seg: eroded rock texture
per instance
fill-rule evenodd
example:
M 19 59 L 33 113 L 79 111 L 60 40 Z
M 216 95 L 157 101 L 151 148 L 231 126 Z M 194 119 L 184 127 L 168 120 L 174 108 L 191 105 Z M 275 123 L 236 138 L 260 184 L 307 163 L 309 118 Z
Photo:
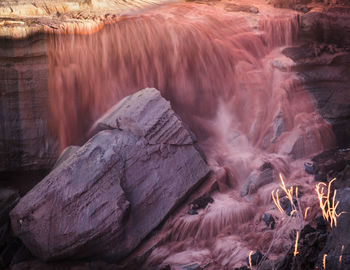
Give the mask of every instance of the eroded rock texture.
M 26 195 L 20 201 L 10 215 L 13 229 L 16 234 L 35 255 L 44 260 L 52 260 L 66 258 L 79 258 L 91 256 L 102 257 L 111 260 L 117 260 L 125 256 L 139 244 L 143 238 L 153 230 L 184 197 L 193 188 L 208 174 L 209 170 L 202 156 L 195 147 L 195 141 L 190 132 L 172 110 L 169 104 L 156 89 L 145 89 L 127 97 L 109 111 L 95 126 L 108 128 L 99 132 L 78 150 L 64 161 Z

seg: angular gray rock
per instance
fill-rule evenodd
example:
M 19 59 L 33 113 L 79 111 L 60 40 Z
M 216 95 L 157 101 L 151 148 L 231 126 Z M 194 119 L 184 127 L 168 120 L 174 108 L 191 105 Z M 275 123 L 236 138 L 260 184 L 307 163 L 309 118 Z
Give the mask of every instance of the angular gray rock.
M 169 102 L 162 98 L 159 91 L 153 88 L 148 88 L 126 97 L 108 111 L 106 114 L 96 121 L 91 130 L 91 134 L 96 134 L 98 131 L 108 129 L 119 129 L 130 132 L 137 136 L 145 138 L 149 144 L 166 144 L 181 145 L 192 144 L 195 139 L 193 135 L 187 127 L 179 119 L 179 118 L 172 110 Z
M 260 187 L 270 183 L 273 182 L 274 178 L 274 169 L 272 164 L 268 162 L 266 162 L 258 169 L 253 171 L 247 178 L 241 189 L 241 197 L 243 197 L 249 194 L 252 194 L 257 192 L 257 191 Z
M 169 213 L 210 171 L 201 154 L 195 147 L 196 143 L 191 133 L 172 110 L 169 102 L 162 98 L 157 89 L 144 89 L 124 99 L 96 123 L 95 128 L 106 129 L 99 132 L 84 145 L 55 169 L 27 194 L 20 201 L 10 215 L 13 229 L 33 254 L 44 260 L 52 260 L 66 258 L 80 258 L 94 256 L 111 260 L 118 260 L 130 253 Z

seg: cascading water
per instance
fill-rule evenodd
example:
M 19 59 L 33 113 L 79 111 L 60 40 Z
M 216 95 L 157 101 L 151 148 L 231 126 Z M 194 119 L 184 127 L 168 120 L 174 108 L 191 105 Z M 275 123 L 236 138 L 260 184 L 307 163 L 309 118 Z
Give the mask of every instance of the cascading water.
M 50 86 L 50 123 L 52 131 L 56 134 L 61 148 L 84 141 L 93 122 L 109 108 L 125 96 L 146 87 L 155 87 L 170 101 L 174 109 L 190 127 L 194 131 L 212 169 L 217 172 L 225 168 L 226 174 L 230 175 L 227 186 L 214 193 L 214 203 L 197 215 L 191 216 L 184 214 L 168 222 L 169 235 L 166 241 L 152 253 L 146 264 L 150 265 L 187 263 L 195 261 L 201 263 L 213 261 L 221 267 L 212 269 L 230 269 L 244 263 L 249 251 L 258 248 L 265 252 L 271 242 L 272 234 L 258 227 L 262 214 L 271 207 L 270 196 L 271 190 L 278 185 L 277 180 L 263 187 L 255 194 L 242 197 L 244 182 L 251 172 L 267 162 L 271 163 L 276 172 L 282 172 L 293 182 L 304 188 L 304 193 L 312 192 L 308 182 L 311 178 L 302 173 L 302 158 L 334 146 L 334 137 L 330 127 L 316 112 L 312 100 L 291 68 L 293 62 L 280 53 L 282 46 L 290 45 L 297 37 L 298 15 L 291 11 L 269 12 L 270 16 L 264 16 L 266 6 L 259 6 L 260 14 L 232 13 L 224 10 L 222 4 L 206 5 L 191 3 L 175 3 L 125 18 L 93 35 L 50 36 L 49 42 Z M 296 226 L 290 225 L 285 234 L 272 250 L 272 257 L 285 252 L 290 241 L 287 234 Z M 303 196 L 302 205 L 314 204 L 314 197 Z

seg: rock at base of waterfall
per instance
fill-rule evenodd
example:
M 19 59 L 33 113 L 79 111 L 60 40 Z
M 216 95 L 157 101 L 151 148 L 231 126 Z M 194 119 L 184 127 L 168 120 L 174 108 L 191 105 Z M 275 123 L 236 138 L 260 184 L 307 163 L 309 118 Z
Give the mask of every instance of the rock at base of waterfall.
M 321 251 L 325 244 L 325 241 L 327 237 L 326 233 L 318 231 L 309 225 L 307 225 L 300 231 L 300 237 L 298 243 L 298 256 L 294 256 L 294 252 L 295 248 L 292 244 L 285 257 L 276 263 L 275 269 L 282 270 L 312 269 L 315 269 L 315 263 L 316 265 L 318 255 Z M 293 242 L 295 240 L 296 235 L 295 233 Z
M 110 110 L 96 123 L 100 131 L 59 165 L 35 187 L 23 197 L 11 213 L 11 221 L 14 232 L 21 239 L 31 252 L 43 260 L 56 260 L 66 258 L 76 259 L 90 257 L 102 258 L 108 260 L 118 260 L 130 253 L 183 199 L 195 187 L 208 175 L 209 169 L 197 147 L 192 134 L 173 111 L 169 102 L 163 99 L 157 89 L 144 89 L 126 98 Z M 108 130 L 101 130 L 101 122 L 103 126 Z
M 256 193 L 259 188 L 263 186 L 272 182 L 274 178 L 274 169 L 272 164 L 268 162 L 265 162 L 260 168 L 253 171 L 248 177 L 243 185 L 241 189 L 241 196 L 243 197 L 249 194 L 251 194 Z
M 350 149 L 333 149 L 331 150 L 325 151 L 317 155 L 312 158 L 313 170 L 314 177 L 315 181 L 321 181 L 325 182 L 329 181 L 334 178 L 338 180 L 334 183 L 337 188 L 344 187 L 348 185 L 348 181 L 350 178 Z

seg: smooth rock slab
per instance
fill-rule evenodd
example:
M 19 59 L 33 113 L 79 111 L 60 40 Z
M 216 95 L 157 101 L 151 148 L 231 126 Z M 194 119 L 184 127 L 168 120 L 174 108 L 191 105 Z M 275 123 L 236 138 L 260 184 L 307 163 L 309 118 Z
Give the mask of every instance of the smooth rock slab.
M 197 149 L 193 136 L 173 111 L 168 101 L 162 98 L 157 89 L 144 89 L 125 99 L 107 113 L 102 119 L 109 119 L 106 129 L 99 132 L 77 151 L 55 169 L 26 195 L 20 201 L 11 214 L 11 221 L 14 232 L 35 255 L 44 260 L 54 260 L 66 258 L 81 258 L 94 256 L 110 260 L 118 260 L 130 253 L 169 213 L 209 172 L 207 164 Z

